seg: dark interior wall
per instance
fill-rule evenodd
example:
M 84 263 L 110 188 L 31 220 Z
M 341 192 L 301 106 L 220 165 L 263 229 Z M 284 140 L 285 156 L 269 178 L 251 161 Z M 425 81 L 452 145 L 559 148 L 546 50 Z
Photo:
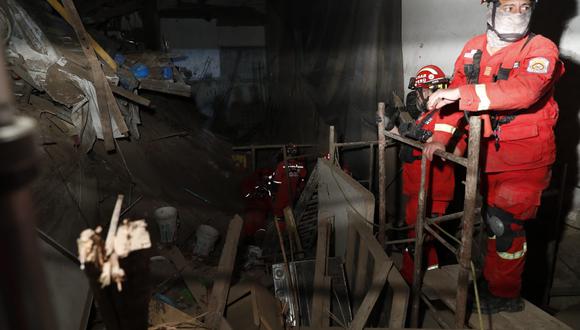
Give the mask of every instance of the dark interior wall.
M 350 141 L 376 137 L 375 113 L 378 101 L 385 101 L 392 90 L 402 93 L 403 77 L 401 42 L 401 1 L 361 0 L 341 0 L 291 1 L 275 0 L 268 2 L 268 17 L 266 32 L 268 63 L 271 74 L 271 94 L 274 111 L 275 139 L 280 136 L 300 141 L 310 141 L 317 136 L 319 115 L 325 124 L 336 125 L 337 137 Z

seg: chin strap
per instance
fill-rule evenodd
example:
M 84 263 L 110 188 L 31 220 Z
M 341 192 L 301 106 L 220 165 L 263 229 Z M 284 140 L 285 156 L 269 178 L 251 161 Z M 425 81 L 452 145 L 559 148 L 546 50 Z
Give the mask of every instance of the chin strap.
M 494 1 L 492 5 L 493 6 L 492 11 L 492 15 L 491 20 L 492 24 L 487 23 L 487 28 L 497 34 L 500 40 L 506 42 L 515 42 L 521 40 L 529 34 L 530 24 L 530 20 L 526 29 L 523 33 L 507 33 L 503 34 L 495 29 L 495 22 L 497 9 L 500 3 L 499 1 Z M 532 1 L 532 6 L 535 6 L 535 1 Z

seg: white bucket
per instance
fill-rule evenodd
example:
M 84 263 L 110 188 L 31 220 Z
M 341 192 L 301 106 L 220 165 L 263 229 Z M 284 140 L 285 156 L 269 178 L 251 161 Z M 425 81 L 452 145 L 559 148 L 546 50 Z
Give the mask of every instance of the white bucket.
M 177 226 L 177 209 L 170 206 L 158 208 L 154 212 L 154 217 L 159 227 L 160 235 L 160 243 L 167 244 L 175 242 Z
M 201 224 L 198 228 L 196 232 L 196 242 L 193 251 L 194 255 L 204 256 L 208 256 L 212 252 L 214 248 L 214 244 L 215 244 L 219 236 L 219 232 L 214 228 L 208 225 Z

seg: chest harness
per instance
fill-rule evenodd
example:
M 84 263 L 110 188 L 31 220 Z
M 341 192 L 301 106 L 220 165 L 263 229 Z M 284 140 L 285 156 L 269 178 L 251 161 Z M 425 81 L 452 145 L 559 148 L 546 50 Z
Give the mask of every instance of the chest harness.
M 513 69 L 518 69 L 521 63 L 516 60 L 529 43 L 536 35 L 531 32 L 520 49 L 514 47 L 506 56 L 504 62 L 501 63 L 497 72 L 493 77 L 493 83 L 502 80 L 508 80 Z M 464 70 L 468 85 L 469 84 L 479 84 L 479 78 L 481 70 L 482 48 L 485 46 L 482 44 L 479 49 L 473 51 L 473 63 L 464 65 Z M 509 115 L 498 115 L 497 113 L 491 112 L 489 115 L 491 120 L 491 124 L 493 132 L 492 135 L 495 141 L 495 148 L 497 152 L 500 147 L 500 138 L 499 134 L 502 126 L 511 122 L 516 118 L 517 114 L 513 113 Z M 467 119 L 468 119 L 468 113 L 464 112 Z

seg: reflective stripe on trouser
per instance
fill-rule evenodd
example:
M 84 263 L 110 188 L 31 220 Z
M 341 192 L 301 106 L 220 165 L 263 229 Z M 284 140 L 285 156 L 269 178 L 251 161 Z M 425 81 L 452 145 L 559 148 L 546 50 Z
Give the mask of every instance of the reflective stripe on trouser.
M 484 276 L 488 283 L 490 292 L 494 295 L 500 297 L 512 298 L 520 296 L 521 284 L 521 276 L 524 269 L 527 246 L 525 235 L 522 237 L 515 237 L 511 246 L 506 252 L 498 252 L 496 249 L 496 240 L 490 237 L 487 242 L 487 254 L 485 258 Z
M 501 209 L 513 215 L 515 219 L 523 221 L 534 218 L 540 203 L 542 191 L 548 186 L 550 179 L 550 167 L 542 167 L 541 168 L 494 173 L 487 173 L 483 176 L 482 185 L 487 205 Z M 514 237 L 512 246 L 500 255 L 496 249 L 495 239 L 488 239 L 484 270 L 484 276 L 488 283 L 490 292 L 496 296 L 510 298 L 519 297 L 521 289 L 521 276 L 523 272 L 527 247 L 525 236 Z M 512 224 L 512 231 L 519 231 L 524 230 L 522 226 Z

